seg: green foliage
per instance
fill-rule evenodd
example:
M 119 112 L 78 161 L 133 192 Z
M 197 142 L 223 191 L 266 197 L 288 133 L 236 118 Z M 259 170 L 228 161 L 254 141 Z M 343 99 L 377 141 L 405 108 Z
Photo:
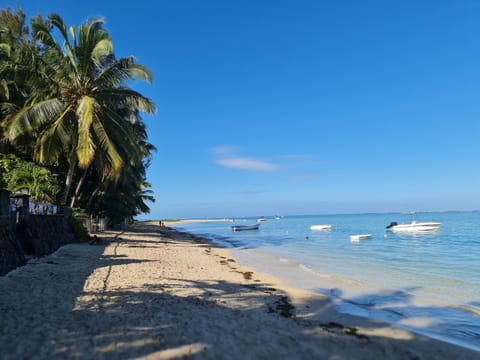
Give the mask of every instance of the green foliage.
M 84 226 L 81 220 L 80 220 L 76 218 L 71 214 L 70 214 L 67 220 L 77 241 L 87 241 L 91 238 L 87 230 Z
M 128 87 L 127 81 L 140 79 L 151 83 L 152 75 L 147 68 L 135 62 L 134 57 L 116 58 L 110 34 L 103 26 L 103 19 L 94 19 L 79 26 L 68 27 L 57 13 L 44 18 L 40 14 L 30 20 L 30 26 L 25 25 L 27 16 L 19 9 L 13 12 L 8 8 L 0 11 L 0 150 L 0 154 L 16 154 L 20 159 L 49 167 L 55 166 L 59 181 L 65 183 L 60 203 L 65 204 L 69 201 L 71 207 L 80 206 L 90 213 L 109 216 L 114 223 L 149 210 L 145 202 L 154 200 L 145 177 L 155 147 L 147 141 L 147 132 L 140 113 L 153 114 L 156 105 L 151 100 Z M 11 177 L 9 187 L 18 188 L 29 184 L 28 188 L 34 196 L 41 198 L 43 193 L 52 198 L 53 190 L 46 173 L 40 169 L 23 167 L 25 171 Z M 42 184 L 43 188 L 38 190 L 37 182 Z
M 45 201 L 54 202 L 59 189 L 55 179 L 51 174 L 49 170 L 30 162 L 23 161 L 13 156 L 4 156 L 0 158 L 0 166 L 2 182 L 8 190 L 14 193 L 20 191 L 27 193 L 31 196 L 32 200 L 39 201 Z

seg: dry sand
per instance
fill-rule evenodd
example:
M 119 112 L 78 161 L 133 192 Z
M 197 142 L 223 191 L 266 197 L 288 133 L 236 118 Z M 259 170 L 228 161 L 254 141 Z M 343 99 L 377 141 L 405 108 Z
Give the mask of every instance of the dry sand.
M 280 280 L 241 265 L 226 250 L 215 246 L 198 237 L 150 224 L 138 224 L 124 232 L 103 233 L 101 245 L 77 244 L 66 245 L 48 257 L 38 259 L 0 278 L 0 359 L 164 359 L 190 358 L 199 359 L 480 359 L 480 353 L 396 329 L 374 321 L 337 314 L 327 297 L 286 287 Z

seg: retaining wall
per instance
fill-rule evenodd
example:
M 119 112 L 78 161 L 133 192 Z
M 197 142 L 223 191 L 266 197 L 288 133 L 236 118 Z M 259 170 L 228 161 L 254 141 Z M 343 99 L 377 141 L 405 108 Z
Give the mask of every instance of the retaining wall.
M 17 267 L 25 265 L 28 257 L 38 257 L 47 255 L 55 251 L 60 247 L 66 244 L 74 242 L 75 238 L 71 229 L 67 221 L 68 214 L 56 215 L 31 215 L 24 213 L 19 216 L 15 213 L 11 213 L 9 192 L 5 190 L 0 190 L 0 276 L 4 275 Z

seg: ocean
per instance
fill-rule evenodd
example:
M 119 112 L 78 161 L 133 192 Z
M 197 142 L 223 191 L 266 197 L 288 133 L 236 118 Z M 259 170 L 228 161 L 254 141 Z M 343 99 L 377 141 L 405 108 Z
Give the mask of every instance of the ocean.
M 285 280 L 292 286 L 312 290 L 331 296 L 339 312 L 386 321 L 398 327 L 480 351 L 480 212 L 426 212 L 411 214 L 390 213 L 383 214 L 315 215 L 302 216 L 266 217 L 267 221 L 262 222 L 259 230 L 232 232 L 230 226 L 253 224 L 257 218 L 236 219 L 232 222 L 203 222 L 178 224 L 175 228 L 206 237 L 219 245 L 229 248 L 242 263 Z M 413 220 L 441 222 L 442 226 L 437 232 L 426 234 L 399 234 L 388 231 L 386 227 L 390 222 L 407 223 Z M 326 231 L 311 231 L 310 225 L 329 224 L 333 227 Z M 354 242 L 348 237 L 354 234 L 372 234 L 371 238 Z

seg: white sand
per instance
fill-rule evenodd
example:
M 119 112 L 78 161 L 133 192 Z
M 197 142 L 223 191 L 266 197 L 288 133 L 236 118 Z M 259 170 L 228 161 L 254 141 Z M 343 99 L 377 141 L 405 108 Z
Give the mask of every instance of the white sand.
M 277 279 L 240 265 L 227 251 L 204 242 L 198 237 L 164 229 L 152 224 L 142 224 L 122 233 L 104 233 L 104 245 L 72 244 L 64 247 L 48 257 L 39 259 L 0 278 L 0 359 L 173 359 L 189 357 L 200 359 L 480 359 L 480 353 L 392 328 L 386 325 L 335 313 L 329 299 L 317 294 L 288 288 Z

